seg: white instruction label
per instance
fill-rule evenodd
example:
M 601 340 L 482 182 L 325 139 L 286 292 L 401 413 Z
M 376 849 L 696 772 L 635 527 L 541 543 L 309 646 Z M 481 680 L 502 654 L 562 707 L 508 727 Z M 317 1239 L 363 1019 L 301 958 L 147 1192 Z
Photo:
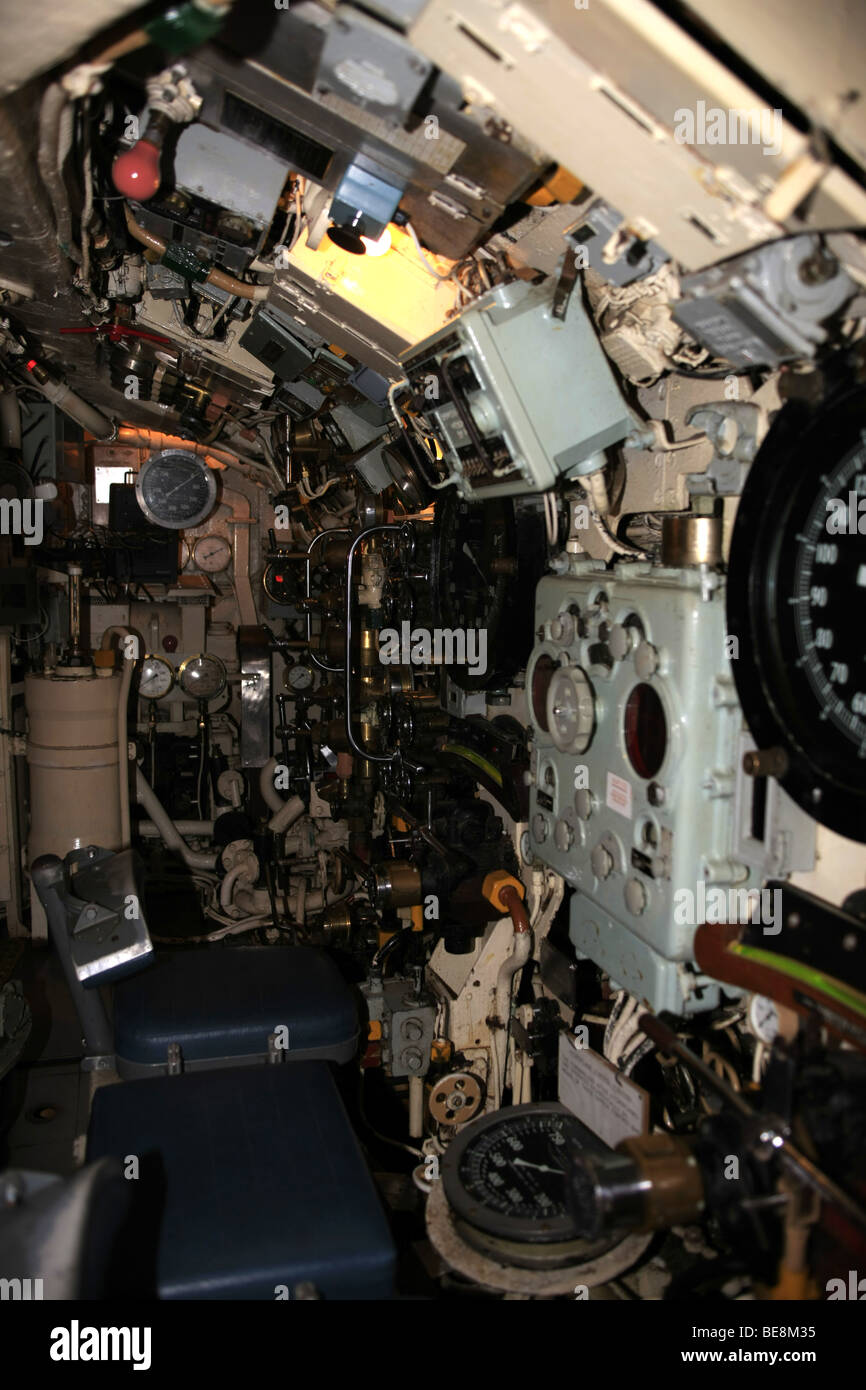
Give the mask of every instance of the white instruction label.
M 606 785 L 606 805 L 629 819 L 633 816 L 632 803 L 632 788 L 630 782 L 609 772 L 608 771 Z
M 647 1092 L 619 1072 L 606 1059 L 586 1048 L 575 1049 L 573 1037 L 562 1032 L 559 1044 L 559 1100 L 589 1128 L 612 1148 L 624 1139 L 646 1132 L 648 1127 L 649 1097 Z

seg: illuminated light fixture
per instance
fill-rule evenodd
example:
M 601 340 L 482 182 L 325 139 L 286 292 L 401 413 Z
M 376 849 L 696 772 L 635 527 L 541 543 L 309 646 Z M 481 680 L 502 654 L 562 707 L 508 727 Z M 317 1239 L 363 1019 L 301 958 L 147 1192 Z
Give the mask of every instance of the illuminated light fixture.
M 352 255 L 361 256 L 365 254 L 366 250 L 364 243 L 365 239 L 350 226 L 340 226 L 333 224 L 327 228 L 327 237 L 340 249 Z
M 346 170 L 332 199 L 329 212 L 331 224 L 327 229 L 327 237 L 342 250 L 352 255 L 363 256 L 368 252 L 371 242 L 375 243 L 385 232 L 396 211 L 403 189 L 402 184 L 395 184 L 355 162 Z
M 381 345 L 393 356 L 395 347 L 402 350 L 445 326 L 459 306 L 458 288 L 455 281 L 434 278 L 420 261 L 410 235 L 393 222 L 389 228 L 392 242 L 390 252 L 384 256 L 355 256 L 345 253 L 326 238 L 316 249 L 308 246 L 306 229 L 288 256 L 289 264 L 297 283 L 312 295 L 333 294 L 363 317 L 363 334 L 373 344 Z M 441 274 L 451 269 L 454 262 L 436 254 L 434 262 Z
M 379 257 L 384 255 L 391 249 L 392 241 L 389 227 L 386 226 L 385 230 L 376 240 L 362 235 L 360 240 L 363 242 L 367 255 L 373 257 Z

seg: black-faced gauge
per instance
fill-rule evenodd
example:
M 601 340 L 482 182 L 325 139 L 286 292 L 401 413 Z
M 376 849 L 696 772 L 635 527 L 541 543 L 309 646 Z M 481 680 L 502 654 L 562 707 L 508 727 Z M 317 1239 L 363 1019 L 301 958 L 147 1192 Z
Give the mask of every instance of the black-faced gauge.
M 572 1113 L 557 1103 L 535 1103 L 503 1108 L 465 1126 L 447 1148 L 442 1167 L 443 1190 L 462 1234 L 471 1244 L 516 1263 L 560 1262 L 575 1259 L 579 1240 L 570 1203 L 569 1181 L 574 1151 L 608 1152 L 607 1148 Z
M 263 574 L 262 581 L 265 592 L 274 603 L 284 606 L 294 606 L 299 596 L 298 575 L 294 573 L 290 562 L 277 559 L 268 563 Z
M 151 700 L 161 700 L 173 689 L 175 674 L 172 665 L 159 655 L 146 654 L 143 659 L 140 675 L 138 692 L 140 697 Z
M 231 544 L 227 537 L 219 534 L 215 534 L 207 536 L 199 537 L 196 541 L 193 548 L 193 556 L 198 569 L 205 573 L 218 573 L 227 569 L 231 563 L 232 555 Z
M 437 503 L 431 561 L 431 576 L 437 625 L 444 629 L 480 629 L 486 631 L 486 669 L 475 674 L 468 665 L 448 667 L 447 673 L 456 684 L 467 690 L 481 690 L 505 683 L 525 664 L 533 643 L 533 612 L 535 585 L 544 568 L 544 525 L 540 511 L 527 508 L 516 509 L 512 500 L 496 499 L 481 503 L 466 501 L 452 493 Z
M 737 641 L 732 671 L 745 716 L 759 750 L 771 750 L 781 786 L 815 819 L 846 837 L 866 841 L 866 579 L 866 397 L 862 389 L 836 388 L 818 405 L 796 400 L 786 404 L 765 440 L 747 478 L 733 531 L 728 580 L 728 631 Z
M 199 525 L 211 512 L 216 502 L 217 488 L 216 475 L 203 460 L 193 453 L 177 449 L 169 449 L 154 455 L 143 464 L 136 479 L 136 496 L 142 511 L 153 524 L 166 528 L 179 530 Z
M 227 680 L 226 668 L 218 658 L 208 654 L 199 654 L 190 657 L 181 665 L 178 675 L 178 682 L 185 695 L 200 701 L 209 701 L 221 694 L 225 688 Z

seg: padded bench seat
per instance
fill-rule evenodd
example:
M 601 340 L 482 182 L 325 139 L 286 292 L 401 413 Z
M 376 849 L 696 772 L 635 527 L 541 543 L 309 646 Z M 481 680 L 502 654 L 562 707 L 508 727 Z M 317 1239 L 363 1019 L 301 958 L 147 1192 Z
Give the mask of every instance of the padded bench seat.
M 386 1217 L 326 1062 L 297 1062 L 283 1065 L 205 1071 L 103 1086 L 95 1094 L 88 1139 L 88 1158 L 140 1156 L 140 1179 L 132 1184 L 137 1224 L 118 1245 L 118 1296 L 125 1296 L 124 1279 L 142 1279 L 151 1240 L 154 1287 L 161 1299 L 275 1299 L 277 1291 L 308 1283 L 325 1299 L 386 1299 L 391 1297 L 395 1254 Z M 148 1296 L 140 1284 L 133 1296 Z
M 295 946 L 279 948 L 211 948 L 159 953 L 151 966 L 114 986 L 114 1030 L 119 1075 L 130 1079 L 166 1071 L 170 1044 L 179 1044 L 184 1071 L 267 1060 L 269 1035 L 285 1028 L 285 1061 L 320 1059 L 344 1063 L 355 1053 L 359 1023 L 354 993 L 326 953 L 311 947 Z

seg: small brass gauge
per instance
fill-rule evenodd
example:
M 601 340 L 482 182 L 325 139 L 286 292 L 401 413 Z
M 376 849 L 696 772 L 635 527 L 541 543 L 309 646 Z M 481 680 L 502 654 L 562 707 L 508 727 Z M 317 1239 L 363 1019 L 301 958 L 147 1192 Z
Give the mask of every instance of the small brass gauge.
M 227 676 L 224 664 L 217 658 L 208 654 L 198 654 L 188 658 L 181 666 L 178 675 L 178 682 L 183 692 L 191 698 L 202 701 L 212 700 L 222 693 L 226 686 Z
M 285 675 L 285 683 L 291 689 L 297 692 L 302 692 L 312 688 L 314 681 L 314 673 L 312 667 L 304 663 L 300 663 L 288 668 Z
M 159 655 L 146 654 L 143 659 L 139 683 L 139 696 L 149 700 L 159 700 L 167 696 L 173 687 L 175 679 L 174 669 L 170 663 Z

